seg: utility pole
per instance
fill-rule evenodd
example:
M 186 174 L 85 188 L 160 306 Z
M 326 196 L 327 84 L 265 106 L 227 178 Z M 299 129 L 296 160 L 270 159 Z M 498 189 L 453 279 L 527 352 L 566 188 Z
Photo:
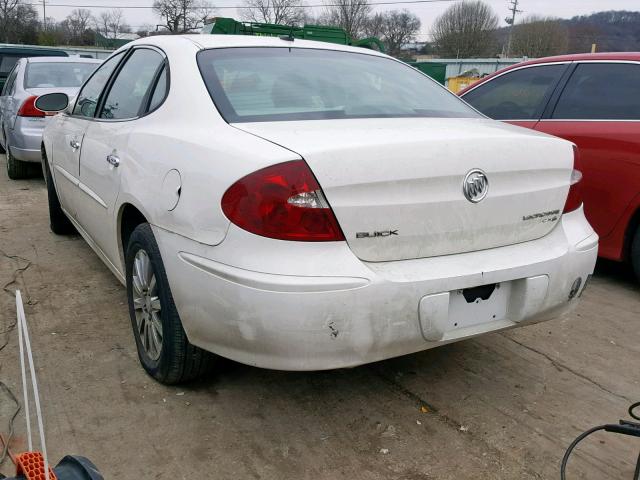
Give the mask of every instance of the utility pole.
M 45 32 L 47 28 L 46 21 L 47 23 L 46 10 L 46 0 L 42 0 L 43 10 L 43 28 Z
M 507 47 L 505 56 L 509 58 L 511 48 L 512 38 L 514 28 L 515 24 L 515 18 L 517 13 L 522 13 L 522 10 L 518 10 L 518 6 L 519 0 L 510 0 L 511 7 L 508 9 L 511 13 L 511 17 L 507 17 L 505 20 L 506 23 L 510 25 L 510 27 Z

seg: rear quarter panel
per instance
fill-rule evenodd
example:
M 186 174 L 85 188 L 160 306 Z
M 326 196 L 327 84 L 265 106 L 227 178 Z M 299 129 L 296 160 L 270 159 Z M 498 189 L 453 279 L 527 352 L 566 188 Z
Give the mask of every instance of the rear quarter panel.
M 630 217 L 628 210 L 637 200 L 640 189 L 640 121 L 570 121 L 540 120 L 535 129 L 573 141 L 580 150 L 579 164 L 575 166 L 583 173 L 582 187 L 584 196 L 584 207 L 587 218 L 601 238 L 601 256 L 617 260 L 623 259 L 624 235 L 614 234 L 621 222 L 625 229 Z
M 251 172 L 275 163 L 298 159 L 298 155 L 274 144 L 234 128 L 222 119 L 208 93 L 197 66 L 195 45 L 185 40 L 185 44 L 168 41 L 164 48 L 170 63 L 170 92 L 162 105 L 155 111 L 131 123 L 132 130 L 128 142 L 128 161 L 120 163 L 121 183 L 115 211 L 119 221 L 123 206 L 133 204 L 144 214 L 148 221 L 156 226 L 207 245 L 216 245 L 224 241 L 230 223 L 220 208 L 222 195 L 231 184 Z M 171 170 L 178 170 L 181 184 L 179 200 L 175 208 L 169 208 L 166 196 L 176 194 L 163 189 L 163 182 Z

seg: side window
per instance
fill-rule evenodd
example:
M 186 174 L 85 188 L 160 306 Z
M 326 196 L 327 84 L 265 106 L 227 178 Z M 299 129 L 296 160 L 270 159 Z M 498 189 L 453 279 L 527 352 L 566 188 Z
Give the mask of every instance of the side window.
M 620 63 L 585 63 L 577 66 L 562 93 L 552 115 L 553 119 L 634 120 L 640 120 L 640 65 Z
M 124 51 L 106 60 L 94 73 L 85 84 L 79 94 L 73 110 L 73 115 L 88 117 L 94 117 L 99 98 L 109 78 L 115 69 L 124 54 Z
M 501 120 L 518 120 L 537 119 L 542 112 L 548 99 L 565 69 L 566 64 L 557 64 L 553 65 L 533 66 L 507 73 L 483 84 L 464 95 L 463 99 L 490 118 Z
M 19 55 L 3 55 L 0 60 L 0 75 L 6 74 L 15 66 L 19 59 L 25 56 L 29 56 L 26 54 L 21 56 Z
M 99 117 L 107 119 L 129 119 L 137 117 L 144 109 L 149 92 L 158 71 L 164 64 L 164 57 L 154 50 L 143 48 L 135 50 L 118 73 L 110 88 L 103 105 Z
M 17 74 L 17 70 L 18 70 L 17 66 L 15 66 L 9 75 L 2 90 L 2 91 L 1 95 L 4 96 L 9 95 L 12 93 L 13 85 L 14 85 Z
M 168 92 L 168 86 L 167 69 L 166 64 L 162 69 L 157 81 L 152 95 L 150 101 L 148 111 L 153 111 L 162 103 Z

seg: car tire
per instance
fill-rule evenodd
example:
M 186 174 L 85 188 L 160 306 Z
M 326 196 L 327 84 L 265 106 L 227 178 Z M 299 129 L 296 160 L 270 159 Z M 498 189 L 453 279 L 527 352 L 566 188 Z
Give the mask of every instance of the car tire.
M 27 178 L 29 175 L 29 164 L 25 162 L 15 159 L 11 153 L 10 147 L 11 146 L 7 145 L 6 152 L 6 157 L 7 171 L 9 178 L 14 180 Z
M 76 233 L 76 229 L 71 222 L 62 209 L 61 206 L 50 171 L 45 158 L 42 159 L 42 169 L 45 181 L 47 192 L 50 223 L 50 228 L 52 232 L 58 235 L 63 235 Z
M 148 222 L 135 227 L 128 242 L 125 259 L 127 295 L 130 317 L 139 358 L 143 367 L 149 375 L 161 383 L 169 385 L 183 383 L 197 378 L 210 371 L 215 362 L 214 355 L 189 343 L 174 302 L 161 257 L 154 235 Z
M 632 242 L 630 256 L 631 263 L 637 279 L 640 281 L 640 227 L 638 227 Z

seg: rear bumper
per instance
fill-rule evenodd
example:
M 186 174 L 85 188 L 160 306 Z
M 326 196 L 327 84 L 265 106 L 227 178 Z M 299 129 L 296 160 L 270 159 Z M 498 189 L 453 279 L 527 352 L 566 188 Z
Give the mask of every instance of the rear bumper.
M 29 149 L 19 148 L 11 145 L 11 152 L 15 159 L 26 162 L 30 162 L 41 163 L 41 153 L 40 149 Z
M 190 341 L 203 348 L 245 364 L 284 370 L 320 370 L 353 366 L 411 353 L 485 333 L 544 321 L 568 312 L 575 306 L 587 278 L 593 271 L 597 255 L 598 239 L 580 209 L 565 216 L 550 234 L 538 240 L 489 250 L 447 256 L 393 262 L 365 263 L 356 258 L 344 243 L 308 244 L 274 241 L 251 235 L 232 226 L 225 241 L 217 247 L 208 247 L 154 227 L 176 304 Z M 464 313 L 467 306 L 454 299 L 460 290 L 493 283 L 500 284 L 502 291 Z M 577 294 L 570 299 L 570 292 L 577 278 L 582 282 Z
M 16 121 L 14 128 L 8 131 L 9 140 L 8 142 L 10 146 L 12 155 L 18 160 L 28 162 L 35 162 L 39 163 L 41 160 L 41 153 L 40 148 L 42 141 L 42 136 L 45 125 L 45 119 L 39 118 L 27 118 L 19 117 Z

